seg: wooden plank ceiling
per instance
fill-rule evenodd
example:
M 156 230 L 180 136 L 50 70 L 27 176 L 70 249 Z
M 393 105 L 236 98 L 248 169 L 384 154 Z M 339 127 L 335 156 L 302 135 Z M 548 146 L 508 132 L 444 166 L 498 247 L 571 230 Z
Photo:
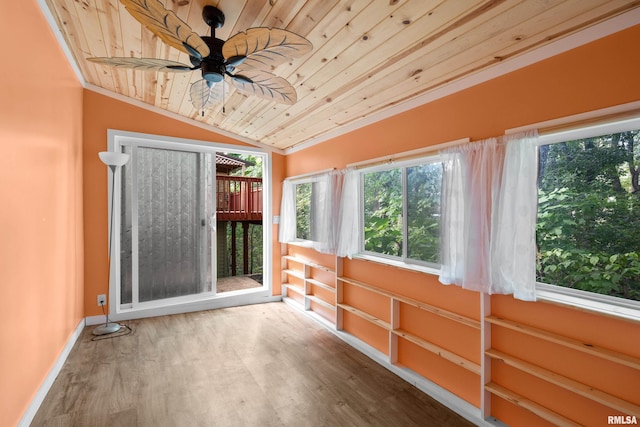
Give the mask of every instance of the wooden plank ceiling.
M 193 107 L 189 98 L 189 85 L 202 77 L 199 70 L 184 73 L 137 71 L 116 68 L 86 61 L 87 57 L 116 57 L 161 58 L 189 64 L 188 55 L 166 45 L 133 18 L 118 0 L 46 0 L 86 82 L 96 86 L 209 125 L 267 146 L 285 149 L 293 147 L 425 93 L 440 86 L 541 46 L 639 6 L 640 1 L 618 0 L 223 0 L 160 0 L 166 8 L 172 10 L 198 34 L 209 35 L 209 27 L 202 21 L 201 12 L 205 5 L 217 6 L 226 16 L 225 25 L 216 31 L 216 37 L 224 40 L 251 27 L 270 27 L 283 28 L 303 36 L 313 44 L 312 52 L 276 68 L 273 73 L 286 79 L 297 89 L 298 101 L 293 105 L 284 105 L 250 96 L 231 88 L 223 101 L 202 112 Z

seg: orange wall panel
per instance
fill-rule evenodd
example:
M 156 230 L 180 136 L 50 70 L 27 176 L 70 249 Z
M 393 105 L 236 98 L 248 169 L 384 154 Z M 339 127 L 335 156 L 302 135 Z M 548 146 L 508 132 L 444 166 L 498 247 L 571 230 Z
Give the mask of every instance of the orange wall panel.
M 324 288 L 314 285 L 310 285 L 311 290 L 311 294 L 321 299 L 326 302 L 331 303 L 329 304 L 335 305 L 335 293 L 332 292 Z
M 82 102 L 82 88 L 35 1 L 4 2 L 0 20 L 0 45 L 5 61 L 0 70 L 0 143 L 4 152 L 0 159 L 0 195 L 3 205 L 0 211 L 0 321 L 3 326 L 0 330 L 0 426 L 13 426 L 18 423 L 83 317 Z M 25 52 L 34 60 L 24 62 Z
M 480 406 L 479 392 L 480 388 L 480 377 L 476 374 L 454 364 L 443 358 L 399 337 L 398 342 L 398 362 L 402 365 L 416 372 L 422 376 L 448 390 L 477 407 Z
M 493 324 L 492 329 L 492 347 L 502 352 L 548 370 L 579 381 L 589 386 L 630 402 L 637 401 L 640 382 L 640 371 L 608 360 L 603 360 L 595 356 L 519 333 Z
M 287 245 L 288 254 L 305 261 L 309 261 L 333 269 L 335 266 L 335 256 L 328 254 L 320 253 L 310 248 L 305 247 L 297 245 Z
M 607 415 L 622 415 L 618 411 L 611 409 L 591 400 L 578 395 L 513 368 L 498 361 L 492 361 L 492 378 L 494 382 L 514 391 L 518 394 L 533 401 L 558 414 L 566 417 L 582 425 L 588 426 L 607 425 Z M 521 425 L 521 420 L 514 420 L 512 425 Z M 511 425 L 508 419 L 501 416 L 501 420 Z
M 344 259 L 343 266 L 344 276 L 372 285 L 391 292 L 433 305 L 476 320 L 480 318 L 479 307 L 480 298 L 478 293 L 466 291 L 457 286 L 444 286 L 438 282 L 438 277 L 433 274 L 427 274 L 389 266 L 375 262 L 353 259 L 355 260 Z
M 389 355 L 389 332 L 381 327 L 374 324 L 352 313 L 345 311 L 343 314 L 343 330 L 355 336 L 384 354 Z
M 311 268 L 311 278 L 312 278 L 330 286 L 335 286 L 335 273 L 331 271 L 327 271 L 322 269 L 316 268 Z
M 400 328 L 406 331 L 441 347 L 467 359 L 477 364 L 480 364 L 480 330 L 462 324 L 423 310 L 407 304 L 400 303 Z
M 311 310 L 314 311 L 314 312 L 327 320 L 332 323 L 335 324 L 336 320 L 336 314 L 335 312 L 320 304 L 318 304 L 312 301 L 310 305 Z
M 542 302 L 530 303 L 516 300 L 509 296 L 494 295 L 492 299 L 492 313 L 497 316 L 524 323 L 534 327 L 606 348 L 640 358 L 640 340 L 631 338 L 639 334 L 639 327 L 637 323 L 617 318 L 600 315 L 558 305 Z M 541 309 L 544 310 L 545 316 L 537 315 Z
M 391 302 L 389 298 L 385 296 L 376 293 L 348 283 L 343 283 L 343 303 L 347 304 L 388 323 L 390 323 L 390 312 Z

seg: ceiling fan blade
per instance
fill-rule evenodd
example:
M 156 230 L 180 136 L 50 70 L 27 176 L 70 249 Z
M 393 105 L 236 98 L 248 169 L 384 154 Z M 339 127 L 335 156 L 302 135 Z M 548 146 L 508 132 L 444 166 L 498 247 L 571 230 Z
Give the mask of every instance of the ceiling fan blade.
M 234 67 L 234 68 L 244 63 L 247 58 L 248 57 L 241 55 L 237 55 L 239 56 L 233 56 L 229 58 L 225 61 L 225 65 L 228 66 Z
M 228 92 L 229 88 L 227 82 L 212 83 L 204 79 L 202 79 L 193 83 L 190 87 L 190 99 L 195 109 L 199 110 L 203 110 L 222 100 L 224 92 Z
M 165 43 L 175 48 L 192 56 L 203 58 L 208 56 L 210 52 L 209 48 L 199 35 L 193 32 L 189 25 L 180 19 L 173 11 L 165 9 L 160 0 L 120 0 L 127 10 L 132 16 L 156 35 Z
M 228 74 L 232 79 L 233 80 L 237 80 L 242 83 L 251 84 L 253 83 L 253 80 L 243 75 L 234 75 Z
M 312 44 L 303 37 L 286 30 L 275 28 L 256 27 L 250 28 L 245 32 L 238 33 L 225 42 L 222 48 L 222 55 L 229 60 L 236 57 L 246 57 L 241 66 L 242 71 L 253 68 L 267 71 L 280 64 L 292 58 L 300 56 L 312 50 Z
M 114 57 L 93 57 L 86 60 L 100 64 L 112 66 L 120 68 L 126 68 L 147 71 L 174 71 L 178 72 L 183 71 L 189 71 L 195 69 L 179 62 L 159 59 L 149 58 Z
M 252 70 L 251 74 L 245 75 L 236 75 L 232 76 L 232 83 L 235 88 L 250 95 L 257 96 L 261 98 L 271 100 L 279 103 L 291 105 L 297 101 L 297 94 L 293 86 L 285 79 L 264 71 Z

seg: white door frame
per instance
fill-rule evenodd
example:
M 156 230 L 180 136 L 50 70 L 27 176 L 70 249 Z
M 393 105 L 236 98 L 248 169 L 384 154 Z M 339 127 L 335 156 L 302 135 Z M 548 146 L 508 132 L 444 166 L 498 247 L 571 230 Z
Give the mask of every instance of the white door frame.
M 271 153 L 257 148 L 204 141 L 192 140 L 147 134 L 137 133 L 108 129 L 108 151 L 121 151 L 123 146 L 169 149 L 184 151 L 216 153 L 217 152 L 229 152 L 259 156 L 263 156 L 263 286 L 245 290 L 217 294 L 214 289 L 210 293 L 190 295 L 162 300 L 134 304 L 134 307 L 122 307 L 120 303 L 120 260 L 117 255 L 120 251 L 120 210 L 121 168 L 118 169 L 115 179 L 115 189 L 111 189 L 111 179 L 108 180 L 109 213 L 114 208 L 113 225 L 114 229 L 111 258 L 111 265 L 109 291 L 110 305 L 110 317 L 114 320 L 121 320 L 187 312 L 216 308 L 259 303 L 279 300 L 280 296 L 272 297 L 272 251 L 271 202 L 272 198 L 271 177 Z M 114 207 L 110 206 L 111 192 L 115 190 Z M 135 251 L 137 243 L 134 235 L 133 243 Z M 137 296 L 133 296 L 134 303 Z

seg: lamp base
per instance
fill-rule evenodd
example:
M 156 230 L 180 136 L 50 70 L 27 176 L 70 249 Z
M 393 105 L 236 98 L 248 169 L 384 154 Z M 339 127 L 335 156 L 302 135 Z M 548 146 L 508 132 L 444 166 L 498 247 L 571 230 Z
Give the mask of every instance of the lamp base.
M 93 335 L 104 335 L 113 333 L 117 332 L 121 329 L 121 325 L 117 323 L 107 323 L 97 327 L 92 331 Z

